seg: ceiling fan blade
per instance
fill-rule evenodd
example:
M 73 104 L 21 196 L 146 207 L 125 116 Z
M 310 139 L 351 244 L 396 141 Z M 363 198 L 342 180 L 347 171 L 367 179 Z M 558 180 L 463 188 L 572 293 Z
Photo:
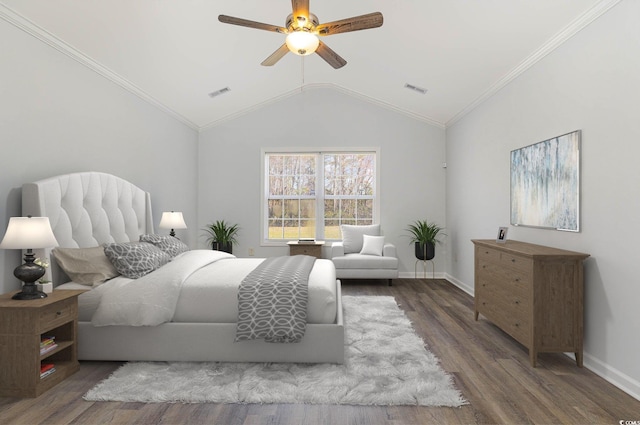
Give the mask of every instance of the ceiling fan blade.
M 219 15 L 218 20 L 223 23 L 241 26 L 257 29 L 286 34 L 288 32 L 285 28 L 278 26 L 244 19 L 225 15 Z
M 348 63 L 340 56 L 336 52 L 331 49 L 324 43 L 321 40 L 316 51 L 317 54 L 335 69 L 339 69 Z
M 289 49 L 285 43 L 261 63 L 262 66 L 272 66 L 276 63 L 289 52 Z
M 383 25 L 383 15 L 379 12 L 372 13 L 335 21 L 318 25 L 316 29 L 319 35 L 324 36 L 367 29 L 379 27 Z
M 309 17 L 309 0 L 292 0 L 292 4 L 293 16 L 295 18 L 299 16 L 303 16 L 307 18 Z

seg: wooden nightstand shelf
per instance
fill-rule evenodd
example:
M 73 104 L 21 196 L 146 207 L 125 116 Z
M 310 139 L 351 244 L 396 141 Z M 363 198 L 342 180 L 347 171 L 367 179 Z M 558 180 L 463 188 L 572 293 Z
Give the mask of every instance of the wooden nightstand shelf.
M 306 255 L 313 256 L 317 258 L 322 258 L 322 247 L 325 242 L 323 241 L 303 242 L 295 241 L 290 241 L 286 243 L 289 245 L 290 252 L 290 256 L 297 255 Z
M 48 294 L 47 298 L 36 300 L 11 300 L 13 293 L 0 295 L 0 396 L 21 397 L 36 397 L 74 373 L 79 369 L 77 354 L 77 296 L 86 291 L 78 290 L 58 290 Z M 58 347 L 42 355 L 40 353 L 40 344 L 42 336 L 53 336 Z M 40 377 L 41 363 L 53 363 L 56 371 L 44 378 Z

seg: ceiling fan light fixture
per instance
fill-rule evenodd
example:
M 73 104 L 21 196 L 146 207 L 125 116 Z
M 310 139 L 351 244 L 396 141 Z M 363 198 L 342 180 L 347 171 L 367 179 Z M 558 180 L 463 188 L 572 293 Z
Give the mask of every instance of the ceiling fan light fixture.
M 319 45 L 319 39 L 315 34 L 299 29 L 288 34 L 286 38 L 286 44 L 290 51 L 298 55 L 305 56 L 315 52 Z

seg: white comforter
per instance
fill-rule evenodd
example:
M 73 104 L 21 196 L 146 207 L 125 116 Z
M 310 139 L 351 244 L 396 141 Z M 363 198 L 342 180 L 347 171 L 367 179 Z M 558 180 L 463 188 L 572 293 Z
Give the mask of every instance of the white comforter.
M 237 298 L 238 287 L 245 276 L 265 259 L 258 258 L 239 258 L 222 252 L 209 250 L 193 250 L 176 257 L 172 262 L 145 276 L 135 280 L 119 277 L 105 283 L 79 297 L 80 321 L 90 321 L 96 326 L 120 325 L 125 326 L 155 326 L 166 322 L 235 323 L 238 317 Z M 331 323 L 335 321 L 337 304 L 335 268 L 330 260 L 317 260 L 309 278 L 308 323 Z M 59 289 L 77 289 L 78 284 L 63 284 Z
M 187 278 L 199 269 L 207 265 L 230 258 L 235 258 L 234 256 L 223 252 L 211 250 L 194 250 L 180 255 L 164 266 L 136 280 L 126 281 L 107 282 L 98 288 L 103 293 L 97 309 L 92 318 L 92 325 L 97 326 L 121 325 L 136 326 L 155 326 L 172 320 L 180 294 L 181 288 Z

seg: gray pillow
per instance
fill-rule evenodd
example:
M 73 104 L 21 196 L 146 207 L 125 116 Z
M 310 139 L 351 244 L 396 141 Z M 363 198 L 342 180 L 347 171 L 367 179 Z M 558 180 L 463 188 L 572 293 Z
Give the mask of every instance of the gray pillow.
M 106 256 L 102 246 L 87 248 L 57 248 L 53 249 L 52 253 L 57 263 L 72 281 L 76 283 L 87 285 L 97 286 L 107 280 L 120 275 Z
M 149 243 L 139 242 L 133 242 L 129 243 L 109 243 L 104 245 L 104 252 L 117 271 L 122 275 L 128 278 L 137 279 L 159 268 L 171 260 L 169 255 L 155 246 Z
M 365 234 L 373 236 L 380 236 L 380 227 L 379 223 L 374 225 L 340 225 L 341 230 L 344 250 L 344 254 L 353 253 L 360 253 L 363 246 L 363 235 Z
M 154 245 L 166 253 L 172 258 L 176 256 L 189 250 L 188 246 L 178 239 L 172 236 L 149 234 L 144 234 L 140 236 L 140 242 L 146 242 L 150 243 Z

